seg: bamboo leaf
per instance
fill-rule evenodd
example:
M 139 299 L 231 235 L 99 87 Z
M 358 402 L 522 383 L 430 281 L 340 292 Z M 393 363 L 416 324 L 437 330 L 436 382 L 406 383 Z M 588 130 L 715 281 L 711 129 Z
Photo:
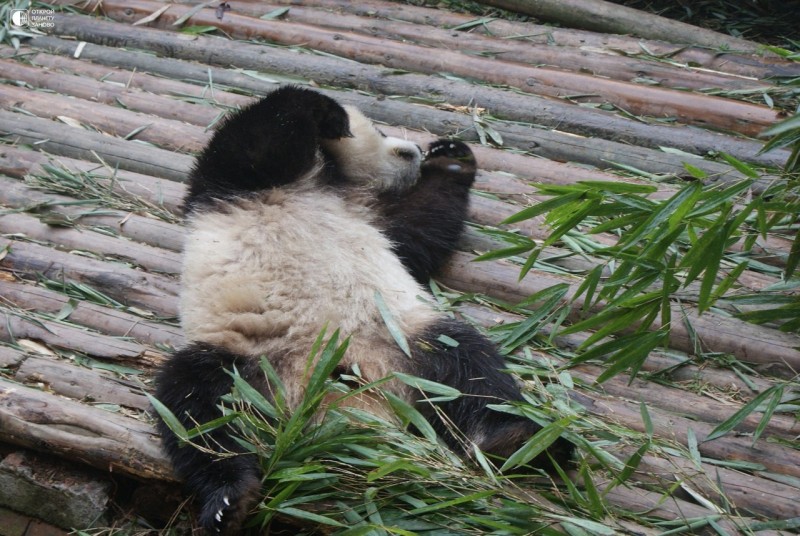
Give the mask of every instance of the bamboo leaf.
M 521 447 L 515 452 L 505 461 L 500 470 L 502 472 L 506 471 L 511 468 L 526 464 L 541 454 L 554 442 L 559 438 L 564 431 L 570 420 L 569 418 L 564 418 L 547 425 L 537 432 Z
M 146 392 L 144 393 L 159 416 L 173 433 L 182 441 L 189 441 L 189 434 L 187 430 L 172 412 L 162 403 L 150 394 Z
M 583 192 L 572 192 L 550 199 L 524 209 L 504 220 L 501 224 L 507 225 L 530 219 L 545 213 L 549 212 L 555 208 L 569 204 L 579 199 L 584 195 Z
M 713 429 L 705 439 L 704 442 L 712 441 L 725 435 L 740 424 L 768 398 L 774 395 L 777 390 L 783 387 L 775 385 L 762 392 L 741 408 L 730 417 Z
M 775 391 L 772 398 L 765 408 L 761 419 L 754 432 L 752 446 L 755 446 L 755 444 L 763 432 L 770 420 L 775 410 L 782 399 L 784 391 L 783 385 L 775 385 Z
M 382 295 L 379 290 L 376 290 L 374 294 L 374 299 L 379 312 L 386 326 L 394 340 L 407 356 L 411 357 L 411 350 L 405 335 L 389 309 Z

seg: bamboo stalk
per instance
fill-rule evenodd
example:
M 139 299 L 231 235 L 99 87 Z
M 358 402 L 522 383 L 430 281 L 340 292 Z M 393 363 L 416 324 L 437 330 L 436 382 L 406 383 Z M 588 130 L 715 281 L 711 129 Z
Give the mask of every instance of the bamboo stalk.
M 702 456 L 713 460 L 750 462 L 764 466 L 767 471 L 795 477 L 800 476 L 800 467 L 797 463 L 797 454 L 793 449 L 770 443 L 761 438 L 754 446 L 750 437 L 744 437 L 728 434 L 722 439 L 704 441 L 714 427 L 707 423 L 695 421 L 649 405 L 648 410 L 656 437 L 674 441 L 681 445 L 687 446 L 688 431 L 692 429 L 697 438 L 699 451 Z M 624 427 L 644 433 L 645 429 L 638 402 L 615 398 L 611 399 L 588 392 L 574 392 L 572 396 L 593 415 L 608 421 L 615 422 Z
M 235 36 L 245 38 L 259 37 L 286 45 L 301 45 L 364 62 L 427 73 L 448 72 L 462 77 L 479 78 L 488 83 L 512 86 L 526 92 L 558 97 L 571 96 L 592 102 L 610 102 L 636 115 L 675 116 L 682 122 L 704 125 L 755 135 L 778 120 L 777 113 L 765 107 L 703 95 L 654 87 L 635 85 L 582 74 L 528 66 L 512 62 L 485 59 L 445 50 L 436 50 L 436 55 L 430 52 L 434 49 L 320 29 L 309 25 L 261 20 L 231 14 L 221 23 L 211 11 L 200 11 L 190 19 L 189 24 L 217 26 Z M 115 0 L 102 3 L 106 14 L 114 19 L 131 23 L 155 11 L 160 5 L 146 0 L 125 3 Z M 167 28 L 189 8 L 176 7 L 162 14 L 155 24 Z M 70 16 L 56 16 L 55 32 L 72 33 L 68 28 Z M 97 42 L 98 33 L 73 33 L 80 39 Z M 224 61 L 218 57 L 212 63 Z
M 688 459 L 659 452 L 659 456 L 646 455 L 637 469 L 637 477 L 645 481 L 652 479 L 654 484 L 662 488 L 669 488 L 674 482 L 682 482 L 716 503 L 721 504 L 730 503 L 732 508 L 747 515 L 760 515 L 770 519 L 786 519 L 800 516 L 800 490 L 795 487 L 763 478 L 755 474 L 747 474 L 723 467 L 702 463 L 698 465 Z M 621 453 L 625 459 L 634 454 L 634 449 L 627 447 Z

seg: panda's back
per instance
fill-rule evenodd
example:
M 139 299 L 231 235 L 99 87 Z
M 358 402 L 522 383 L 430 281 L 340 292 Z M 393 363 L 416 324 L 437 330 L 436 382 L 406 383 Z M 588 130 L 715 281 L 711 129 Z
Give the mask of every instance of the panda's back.
M 323 327 L 336 329 L 372 345 L 386 337 L 382 319 L 375 303 L 377 290 L 405 333 L 413 333 L 439 315 L 421 297 L 425 293 L 409 274 L 391 249 L 391 244 L 373 223 L 370 208 L 348 201 L 328 190 L 288 187 L 264 193 L 255 199 L 234 202 L 193 215 L 185 247 L 181 304 L 181 320 L 189 340 L 219 345 L 246 355 L 276 355 L 300 347 L 304 353 Z

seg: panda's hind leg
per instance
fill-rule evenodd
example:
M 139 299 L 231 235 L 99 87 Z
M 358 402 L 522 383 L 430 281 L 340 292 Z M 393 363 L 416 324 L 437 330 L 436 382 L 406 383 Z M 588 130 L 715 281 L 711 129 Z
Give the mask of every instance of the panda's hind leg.
M 453 400 L 433 405 L 425 400 L 420 401 L 420 408 L 440 436 L 451 448 L 469 455 L 469 447 L 465 449 L 464 438 L 469 443 L 474 443 L 484 452 L 506 459 L 542 428 L 538 424 L 524 417 L 492 410 L 488 405 L 523 401 L 521 391 L 515 379 L 504 371 L 505 363 L 493 343 L 471 326 L 451 319 L 443 319 L 430 327 L 416 339 L 413 352 L 415 372 L 420 377 L 458 389 L 463 395 Z M 559 437 L 545 452 L 532 461 L 532 465 L 548 470 L 552 466 L 548 453 L 560 466 L 571 458 L 574 447 L 569 441 Z
M 228 427 L 219 428 L 193 441 L 203 443 L 204 449 L 189 445 L 183 445 L 163 421 L 159 421 L 158 426 L 165 450 L 173 464 L 176 474 L 195 495 L 199 510 L 199 524 L 210 534 L 238 534 L 239 527 L 258 496 L 261 472 L 256 457 L 246 453 L 231 437 L 232 430 Z M 174 353 L 162 368 L 156 380 L 156 398 L 171 410 L 185 428 L 189 429 L 222 416 L 218 406 L 220 397 L 229 393 L 232 387 L 232 379 L 225 371 L 236 367 L 245 378 L 252 381 L 255 377 L 251 360 L 211 345 L 195 343 Z

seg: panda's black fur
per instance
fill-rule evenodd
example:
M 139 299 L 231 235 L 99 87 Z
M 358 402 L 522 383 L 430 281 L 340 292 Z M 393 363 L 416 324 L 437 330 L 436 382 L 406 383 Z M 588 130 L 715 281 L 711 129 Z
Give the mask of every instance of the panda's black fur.
M 264 354 L 285 383 L 288 404 L 298 403 L 303 391 L 306 360 L 313 341 L 326 324 L 352 337 L 338 373 L 360 373 L 365 382 L 374 381 L 399 371 L 458 388 L 464 396 L 439 404 L 439 411 L 419 405 L 443 441 L 463 453 L 463 440 L 453 434 L 453 424 L 464 438 L 489 453 L 507 457 L 540 428 L 531 420 L 487 409 L 489 404 L 523 400 L 515 379 L 503 372 L 504 361 L 491 342 L 472 327 L 437 311 L 425 298 L 424 284 L 448 260 L 462 232 L 476 167 L 472 151 L 463 143 L 441 139 L 430 145 L 425 159 L 416 144 L 382 135 L 363 115 L 317 92 L 288 85 L 226 119 L 199 157 L 191 174 L 185 204 L 189 225 L 182 278 L 181 316 L 188 343 L 166 362 L 157 378 L 157 396 L 187 428 L 219 417 L 219 398 L 230 391 L 232 368 L 268 397 L 271 391 L 257 361 Z M 254 455 L 217 457 L 196 448 L 182 447 L 163 422 L 159 424 L 163 442 L 177 474 L 195 495 L 200 509 L 200 524 L 210 532 L 235 533 L 259 493 L 260 471 Z M 407 357 L 392 338 L 374 301 L 378 291 L 412 347 Z M 209 434 L 207 445 L 220 452 L 243 452 L 225 428 Z M 367 393 L 351 403 L 390 418 L 391 412 Z M 421 394 L 395 380 L 385 386 L 413 404 Z M 570 457 L 570 444 L 560 439 L 549 452 L 560 461 Z

